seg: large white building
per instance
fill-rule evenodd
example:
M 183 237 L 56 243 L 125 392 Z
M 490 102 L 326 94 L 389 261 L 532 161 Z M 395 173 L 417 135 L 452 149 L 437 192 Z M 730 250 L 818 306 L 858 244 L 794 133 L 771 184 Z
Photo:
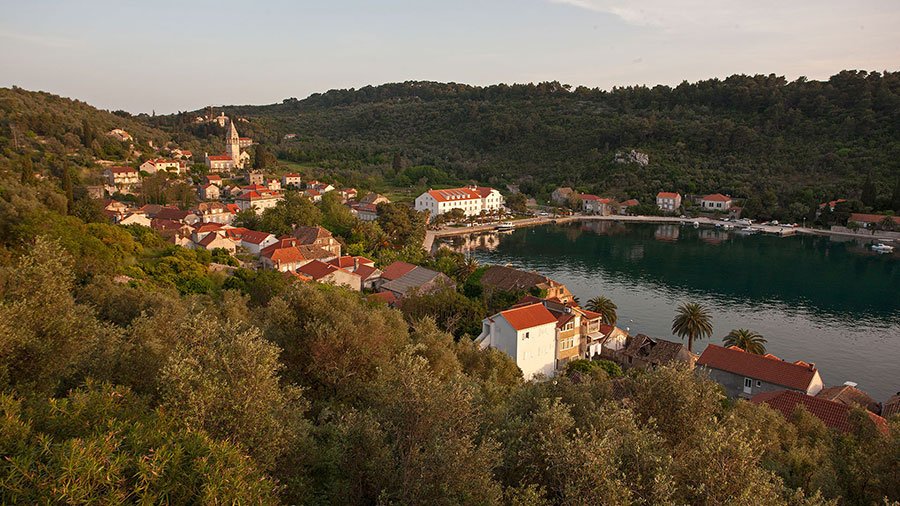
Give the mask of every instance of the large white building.
M 235 202 L 241 211 L 243 211 L 253 208 L 257 214 L 261 214 L 266 209 L 275 207 L 279 201 L 284 200 L 280 192 L 273 192 L 248 190 L 239 196 L 235 198 Z
M 478 215 L 483 211 L 492 211 L 501 209 L 504 203 L 504 199 L 498 190 L 488 187 L 468 187 L 439 190 L 429 190 L 415 199 L 415 210 L 420 211 L 429 211 L 432 217 L 440 215 L 457 208 L 462 209 L 468 217 Z
M 475 341 L 483 348 L 492 347 L 501 351 L 513 358 L 527 380 L 538 374 L 553 376 L 556 370 L 556 335 L 557 319 L 542 303 L 533 303 L 504 311 L 483 320 L 482 332 Z

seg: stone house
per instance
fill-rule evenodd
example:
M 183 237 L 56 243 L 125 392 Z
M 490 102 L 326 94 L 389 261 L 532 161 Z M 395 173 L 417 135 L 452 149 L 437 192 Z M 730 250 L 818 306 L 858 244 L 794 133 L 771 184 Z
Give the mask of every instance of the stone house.
M 710 343 L 697 361 L 698 368 L 707 373 L 710 378 L 723 386 L 730 397 L 749 398 L 760 393 L 777 391 L 787 389 L 797 391 L 807 395 L 815 395 L 821 391 L 824 386 L 819 373 L 814 364 L 810 364 L 802 361 L 787 362 L 771 354 L 759 355 L 746 352 L 736 347 L 723 347 Z

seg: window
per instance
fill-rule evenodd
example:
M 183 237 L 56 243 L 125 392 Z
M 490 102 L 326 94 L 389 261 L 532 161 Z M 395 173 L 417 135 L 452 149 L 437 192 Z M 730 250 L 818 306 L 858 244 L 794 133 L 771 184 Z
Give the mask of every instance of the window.
M 745 378 L 744 383 L 744 387 L 747 388 L 751 388 L 752 386 L 752 380 L 749 378 Z
M 758 388 L 762 386 L 761 382 L 762 381 L 758 380 L 756 382 L 756 387 Z
M 525 334 L 524 338 L 527 339 L 530 337 L 530 332 L 525 332 Z

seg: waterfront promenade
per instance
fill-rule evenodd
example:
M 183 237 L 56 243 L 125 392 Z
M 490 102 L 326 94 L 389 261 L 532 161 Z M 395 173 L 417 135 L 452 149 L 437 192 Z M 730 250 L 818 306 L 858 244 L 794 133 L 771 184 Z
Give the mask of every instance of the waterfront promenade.
M 580 221 L 614 221 L 626 223 L 690 224 L 697 223 L 701 226 L 732 225 L 733 223 L 704 217 L 692 218 L 685 218 L 670 216 L 639 216 L 617 215 L 602 216 L 598 215 L 574 215 L 561 217 L 535 217 L 509 221 L 515 228 L 519 228 L 545 225 L 554 223 L 559 224 Z M 760 225 L 754 224 L 753 228 L 762 233 L 786 236 L 797 234 L 824 235 L 839 237 L 849 237 L 870 240 L 875 240 L 889 243 L 894 241 L 893 237 L 886 236 L 882 237 L 878 232 L 847 233 L 803 227 L 791 227 L 779 225 Z M 447 226 L 437 230 L 428 230 L 422 245 L 426 251 L 432 251 L 436 238 L 458 236 L 497 230 L 498 222 L 468 227 L 453 227 Z

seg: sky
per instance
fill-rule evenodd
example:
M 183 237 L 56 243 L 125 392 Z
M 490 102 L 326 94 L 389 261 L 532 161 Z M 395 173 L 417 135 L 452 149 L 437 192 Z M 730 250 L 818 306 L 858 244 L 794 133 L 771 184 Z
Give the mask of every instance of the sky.
M 0 0 L 0 85 L 44 91 L 79 99 L 104 109 L 163 114 L 225 104 L 268 104 L 334 89 L 416 80 L 464 83 L 478 85 L 551 81 L 608 89 L 617 86 L 668 84 L 740 74 L 771 74 L 824 80 L 841 70 L 897 71 L 900 66 L 900 0 L 353 0 L 217 0 L 117 0 Z

